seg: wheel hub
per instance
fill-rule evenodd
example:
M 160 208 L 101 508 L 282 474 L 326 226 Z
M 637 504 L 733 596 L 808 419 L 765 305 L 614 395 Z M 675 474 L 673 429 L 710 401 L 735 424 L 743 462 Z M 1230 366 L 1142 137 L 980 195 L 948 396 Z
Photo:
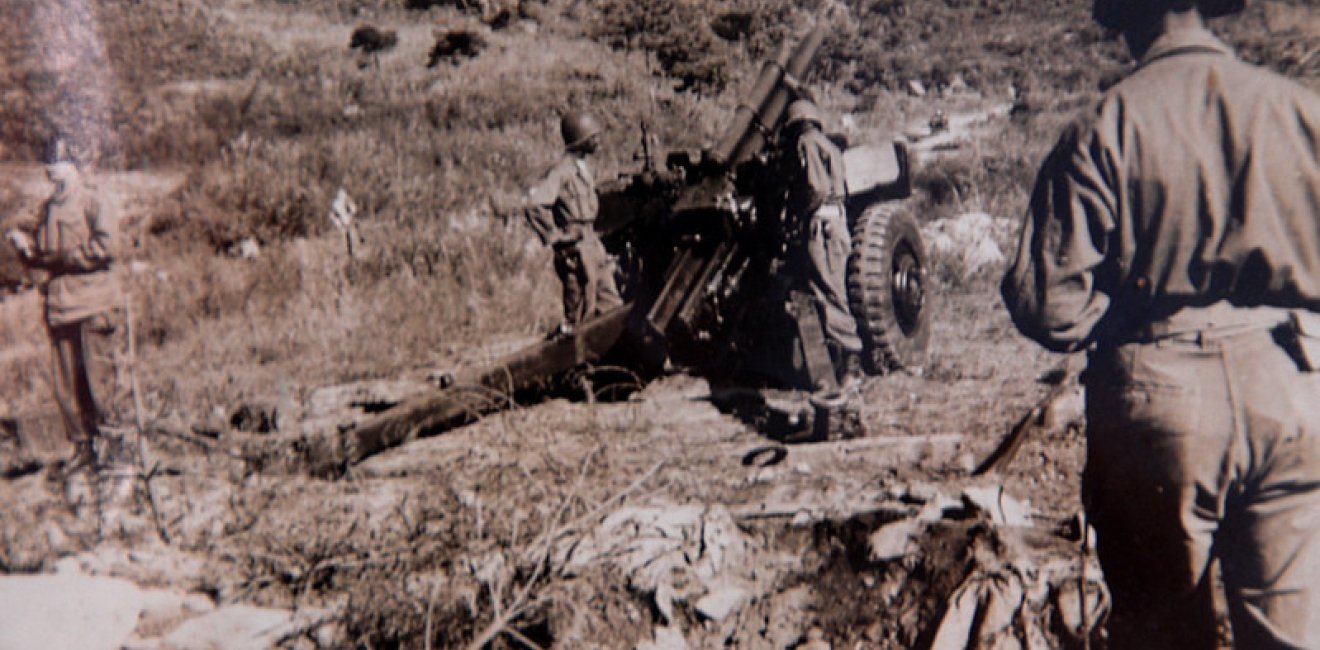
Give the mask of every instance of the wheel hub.
M 921 312 L 924 305 L 924 289 L 923 276 L 919 260 L 909 246 L 904 246 L 901 250 L 897 251 L 893 263 L 891 289 L 896 318 L 904 334 L 910 334 L 917 329 L 920 322 Z

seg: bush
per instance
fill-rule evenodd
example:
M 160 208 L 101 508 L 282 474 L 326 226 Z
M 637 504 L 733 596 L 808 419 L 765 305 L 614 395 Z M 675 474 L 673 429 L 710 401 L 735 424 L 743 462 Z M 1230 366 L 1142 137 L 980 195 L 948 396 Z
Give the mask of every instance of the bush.
M 593 32 L 596 37 L 616 49 L 640 49 L 653 53 L 662 73 L 681 82 L 680 88 L 702 93 L 717 93 L 725 87 L 731 78 L 728 62 L 733 56 L 732 48 L 717 37 L 712 29 L 703 3 L 692 0 L 658 0 L 640 4 L 627 0 L 606 0 L 599 5 Z

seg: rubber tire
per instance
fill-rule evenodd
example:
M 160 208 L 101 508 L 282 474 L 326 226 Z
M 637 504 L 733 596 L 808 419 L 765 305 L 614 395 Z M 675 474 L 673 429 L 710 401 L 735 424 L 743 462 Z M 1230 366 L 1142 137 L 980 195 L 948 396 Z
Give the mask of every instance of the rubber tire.
M 929 340 L 929 302 L 924 292 L 929 288 L 927 269 L 928 261 L 916 222 L 905 210 L 902 202 L 888 201 L 867 206 L 853 225 L 853 246 L 847 267 L 847 287 L 849 303 L 864 345 L 863 367 L 869 374 L 882 374 L 898 368 L 918 368 L 924 364 Z M 898 288 L 901 279 L 916 283 L 916 295 L 901 292 Z

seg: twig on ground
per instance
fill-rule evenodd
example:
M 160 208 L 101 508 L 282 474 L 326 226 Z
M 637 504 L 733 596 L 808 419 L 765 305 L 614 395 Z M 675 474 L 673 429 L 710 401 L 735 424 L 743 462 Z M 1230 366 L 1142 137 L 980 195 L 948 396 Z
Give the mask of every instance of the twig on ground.
M 148 470 L 148 458 L 149 454 L 146 441 L 146 428 L 142 402 L 136 370 L 137 363 L 133 315 L 131 307 L 131 301 L 126 294 L 124 299 L 128 357 L 128 369 L 131 391 L 133 398 L 137 432 L 139 474 L 144 484 L 148 504 L 159 538 L 168 545 L 172 543 L 169 534 L 162 523 L 153 485 L 153 480 L 157 469 L 154 465 Z
M 432 646 L 432 639 L 434 603 L 440 580 L 435 580 L 432 584 L 428 594 L 425 619 L 424 632 L 424 646 L 425 650 L 431 650 Z
M 535 563 L 535 569 L 502 614 L 494 618 L 473 641 L 466 646 L 466 650 L 481 650 L 497 636 L 505 632 L 517 632 L 507 627 L 526 611 L 528 599 L 538 582 L 546 573 L 554 547 L 554 541 L 580 528 L 583 523 L 599 517 L 612 503 L 625 499 L 640 487 L 664 466 L 664 461 L 660 461 L 631 483 L 628 487 L 614 495 L 589 512 L 557 527 L 549 528 L 533 546 L 531 555 Z M 604 447 L 596 447 L 584 460 L 576 483 L 561 501 L 550 521 L 558 521 L 574 500 L 585 479 L 586 472 L 592 460 Z

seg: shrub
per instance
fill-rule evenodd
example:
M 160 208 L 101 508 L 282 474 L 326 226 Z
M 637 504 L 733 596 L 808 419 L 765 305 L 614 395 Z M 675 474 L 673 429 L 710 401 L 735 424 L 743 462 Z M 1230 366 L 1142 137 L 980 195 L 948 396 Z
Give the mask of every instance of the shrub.
M 731 47 L 719 39 L 712 30 L 703 4 L 692 0 L 658 0 L 642 4 L 625 0 L 606 0 L 599 5 L 593 32 L 597 38 L 617 49 L 641 49 L 653 53 L 662 72 L 680 82 L 681 88 L 706 93 L 719 92 L 731 80 L 727 61 L 733 56 Z

